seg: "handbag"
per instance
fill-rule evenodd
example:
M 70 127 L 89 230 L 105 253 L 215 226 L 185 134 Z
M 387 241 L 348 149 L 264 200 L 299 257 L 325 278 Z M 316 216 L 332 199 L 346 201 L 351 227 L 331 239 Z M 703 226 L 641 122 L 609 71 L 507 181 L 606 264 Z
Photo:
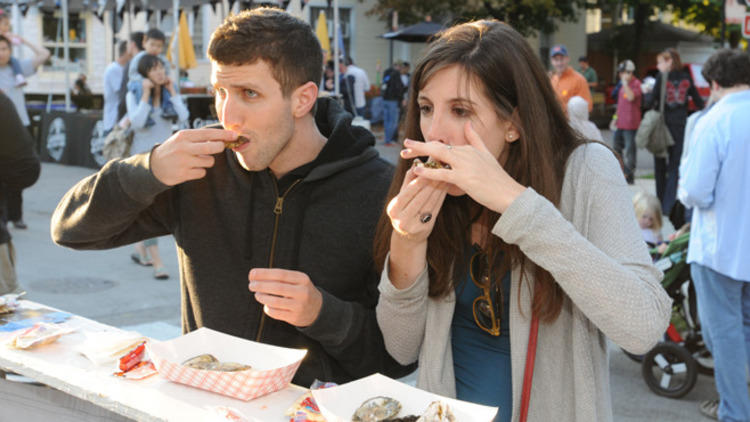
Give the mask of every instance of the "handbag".
M 645 148 L 656 157 L 663 158 L 668 158 L 668 148 L 674 145 L 674 141 L 664 119 L 663 115 L 666 90 L 666 74 L 662 73 L 662 77 L 660 95 L 659 110 L 650 110 L 646 112 L 636 133 L 636 145 L 640 148 Z
M 102 155 L 107 161 L 124 158 L 129 156 L 134 134 L 133 130 L 131 129 L 129 121 L 116 124 L 107 136 L 106 136 L 102 150 Z

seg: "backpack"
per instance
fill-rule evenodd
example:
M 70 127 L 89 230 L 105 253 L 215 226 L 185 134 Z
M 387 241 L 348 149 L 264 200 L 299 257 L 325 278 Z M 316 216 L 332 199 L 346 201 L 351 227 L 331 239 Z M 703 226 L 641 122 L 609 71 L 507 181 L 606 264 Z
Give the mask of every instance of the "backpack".
M 382 87 L 381 85 L 382 96 L 384 100 L 401 100 L 404 94 L 404 86 L 402 82 L 400 72 L 392 68 L 385 72 Z

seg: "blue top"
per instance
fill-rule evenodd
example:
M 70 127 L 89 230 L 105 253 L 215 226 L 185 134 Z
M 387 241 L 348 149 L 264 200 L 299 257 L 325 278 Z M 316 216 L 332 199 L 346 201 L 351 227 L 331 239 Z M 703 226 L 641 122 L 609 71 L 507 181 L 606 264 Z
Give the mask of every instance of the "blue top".
M 455 376 L 457 398 L 463 400 L 485 405 L 500 407 L 495 421 L 510 421 L 512 409 L 512 381 L 509 328 L 510 271 L 502 279 L 503 299 L 500 336 L 495 337 L 478 327 L 473 316 L 473 301 L 482 294 L 482 290 L 473 283 L 468 268 L 463 281 L 456 288 L 456 304 L 451 329 L 453 361 Z M 473 246 L 466 258 L 467 263 L 478 249 Z
M 750 248 L 750 164 L 750 114 L 750 90 L 744 90 L 724 96 L 698 121 L 689 140 L 691 147 L 680 168 L 678 197 L 685 206 L 693 208 L 690 243 L 688 253 L 688 263 L 695 262 L 736 280 L 750 281 L 750 261 L 747 257 L 747 252 Z

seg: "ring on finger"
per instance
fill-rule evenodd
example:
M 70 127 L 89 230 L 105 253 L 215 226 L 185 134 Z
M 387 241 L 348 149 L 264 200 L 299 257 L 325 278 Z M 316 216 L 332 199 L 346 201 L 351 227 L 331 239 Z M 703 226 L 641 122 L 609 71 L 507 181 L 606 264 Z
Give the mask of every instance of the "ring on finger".
M 426 224 L 427 223 L 432 220 L 432 215 L 430 212 L 426 212 L 419 215 L 419 219 L 421 222 Z

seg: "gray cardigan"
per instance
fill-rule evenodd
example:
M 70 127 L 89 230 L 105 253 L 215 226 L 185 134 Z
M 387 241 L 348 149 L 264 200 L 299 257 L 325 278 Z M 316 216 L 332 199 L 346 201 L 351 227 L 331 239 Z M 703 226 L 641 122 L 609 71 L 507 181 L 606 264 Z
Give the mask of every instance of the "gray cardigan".
M 526 256 L 550 272 L 566 294 L 561 313 L 553 323 L 540 323 L 528 421 L 612 421 L 607 348 L 605 335 L 620 346 L 634 353 L 645 353 L 661 338 L 669 322 L 672 302 L 660 285 L 662 275 L 652 264 L 634 215 L 631 196 L 613 153 L 601 145 L 593 143 L 578 147 L 570 156 L 564 178 L 559 209 L 529 187 L 514 201 L 492 229 L 492 233 L 511 244 L 517 244 Z M 396 289 L 389 280 L 387 269 L 383 271 L 379 288 L 381 293 L 376 315 L 389 352 L 402 365 L 419 360 L 418 388 L 455 398 L 455 384 L 450 336 L 455 297 L 453 293 L 440 299 L 428 298 L 428 278 L 426 267 L 413 285 L 403 290 Z M 522 285 L 519 304 L 519 270 L 515 268 L 511 278 L 510 323 L 513 405 L 513 422 L 518 420 L 523 376 L 530 324 L 530 291 L 528 282 Z

